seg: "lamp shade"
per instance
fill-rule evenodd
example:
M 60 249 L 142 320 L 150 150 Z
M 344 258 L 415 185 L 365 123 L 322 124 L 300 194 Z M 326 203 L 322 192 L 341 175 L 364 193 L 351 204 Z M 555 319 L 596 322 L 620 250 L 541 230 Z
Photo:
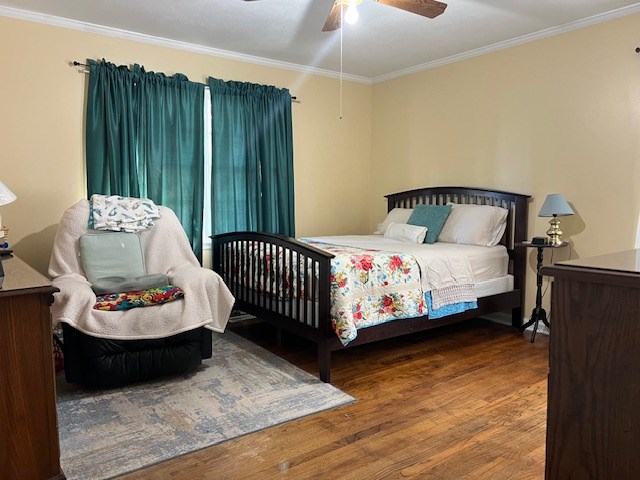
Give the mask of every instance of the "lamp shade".
M 547 196 L 539 212 L 538 216 L 541 217 L 566 216 L 575 214 L 574 212 L 566 200 L 561 194 L 556 193 L 547 195 Z
M 16 200 L 16 197 L 10 189 L 0 181 L 0 205 L 3 205 L 8 204 Z

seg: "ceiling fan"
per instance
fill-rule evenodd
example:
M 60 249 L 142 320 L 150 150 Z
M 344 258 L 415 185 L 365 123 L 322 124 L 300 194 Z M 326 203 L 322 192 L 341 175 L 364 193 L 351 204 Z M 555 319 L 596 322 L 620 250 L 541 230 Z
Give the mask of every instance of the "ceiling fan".
M 448 4 L 435 0 L 373 0 L 373 1 L 429 18 L 435 18 L 444 12 Z M 344 11 L 345 20 L 349 23 L 356 23 L 358 16 L 356 8 L 363 0 L 335 0 L 331 10 L 321 31 L 331 31 L 339 29 L 342 24 L 342 12 Z M 254 0 L 244 0 L 248 2 Z

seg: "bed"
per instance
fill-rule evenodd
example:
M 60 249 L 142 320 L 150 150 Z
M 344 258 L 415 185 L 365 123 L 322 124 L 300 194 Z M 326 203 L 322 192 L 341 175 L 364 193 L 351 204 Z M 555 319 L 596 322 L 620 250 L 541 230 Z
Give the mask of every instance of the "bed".
M 388 213 L 386 222 L 400 211 L 427 208 L 421 205 L 445 206 L 455 204 L 454 208 L 478 205 L 496 207 L 506 210 L 503 225 L 495 240 L 496 246 L 470 248 L 472 258 L 475 251 L 485 249 L 497 264 L 504 264 L 504 272 L 491 274 L 474 286 L 475 302 L 463 301 L 456 305 L 467 305 L 453 313 L 433 318 L 439 310 L 431 308 L 434 297 L 423 295 L 429 302 L 429 310 L 418 304 L 410 315 L 359 328 L 345 337 L 336 327 L 340 322 L 336 307 L 338 283 L 337 266 L 340 258 L 348 258 L 357 240 L 350 237 L 321 237 L 302 240 L 258 232 L 233 232 L 213 236 L 213 268 L 223 279 L 236 299 L 235 308 L 317 344 L 319 374 L 322 381 L 330 383 L 331 353 L 337 350 L 455 323 L 496 312 L 510 312 L 512 327 L 520 328 L 523 320 L 522 311 L 525 287 L 526 259 L 524 249 L 516 249 L 514 244 L 526 240 L 529 196 L 507 192 L 465 187 L 430 187 L 387 195 Z M 378 249 L 386 236 L 378 235 L 378 239 L 363 235 L 363 255 L 353 257 L 361 260 L 367 254 Z M 456 252 L 467 249 L 467 245 L 454 246 L 437 241 L 432 247 Z M 400 263 L 396 249 L 397 239 L 391 237 L 390 262 Z M 478 256 L 472 269 L 489 270 L 493 269 Z M 421 257 L 414 244 L 405 255 Z M 473 258 L 462 262 L 473 264 Z M 430 293 L 437 294 L 439 290 L 435 289 Z

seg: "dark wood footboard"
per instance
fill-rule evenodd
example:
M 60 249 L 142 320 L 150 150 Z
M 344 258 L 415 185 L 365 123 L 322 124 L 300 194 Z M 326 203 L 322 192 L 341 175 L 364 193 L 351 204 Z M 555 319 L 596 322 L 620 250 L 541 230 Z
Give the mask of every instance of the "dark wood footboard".
M 329 354 L 324 346 L 331 336 L 336 337 L 331 325 L 330 308 L 331 261 L 333 255 L 290 237 L 256 232 L 235 232 L 213 236 L 213 268 L 222 278 L 236 299 L 236 308 L 317 343 L 319 347 L 319 359 L 321 378 L 329 382 Z
M 236 308 L 318 344 L 318 359 L 320 378 L 326 382 L 330 381 L 331 351 L 344 348 L 332 328 L 330 313 L 331 260 L 333 255 L 292 238 L 256 232 L 234 232 L 213 236 L 213 268 L 222 278 L 236 299 Z M 521 327 L 526 267 L 525 249 L 514 249 L 515 243 L 527 240 L 528 196 L 524 195 L 460 187 L 435 187 L 388 195 L 388 210 L 398 207 L 412 208 L 418 203 L 435 204 L 458 203 L 500 206 L 508 209 L 507 227 L 501 243 L 505 245 L 510 257 L 509 271 L 514 277 L 514 291 L 479 299 L 477 309 L 435 320 L 424 317 L 399 320 L 363 329 L 349 346 L 353 346 L 458 322 L 489 313 L 511 310 L 513 327 Z

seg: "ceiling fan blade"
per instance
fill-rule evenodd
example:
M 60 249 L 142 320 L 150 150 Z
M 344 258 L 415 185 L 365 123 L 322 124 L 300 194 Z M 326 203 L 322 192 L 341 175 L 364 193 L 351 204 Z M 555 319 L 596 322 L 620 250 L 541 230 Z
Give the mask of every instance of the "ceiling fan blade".
M 336 30 L 340 28 L 342 23 L 341 18 L 341 5 L 336 2 L 333 5 L 331 10 L 328 16 L 322 29 L 322 31 L 331 31 Z
M 429 18 L 435 18 L 444 12 L 447 6 L 447 4 L 434 0 L 375 0 L 379 3 L 387 5 Z

